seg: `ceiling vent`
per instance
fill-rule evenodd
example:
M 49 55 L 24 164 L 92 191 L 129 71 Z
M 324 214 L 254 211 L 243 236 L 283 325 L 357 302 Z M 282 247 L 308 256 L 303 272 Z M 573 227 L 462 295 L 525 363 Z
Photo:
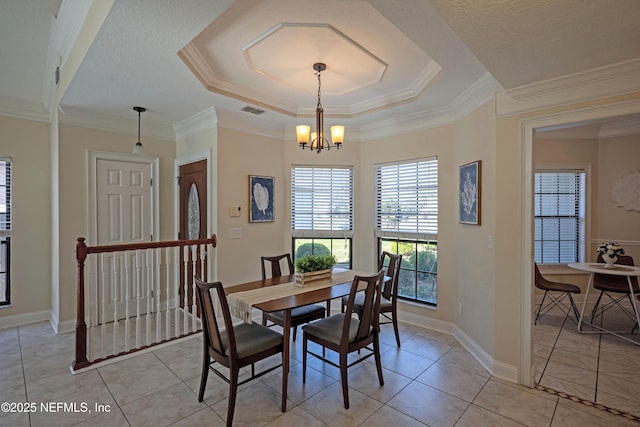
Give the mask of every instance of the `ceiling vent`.
M 242 111 L 257 115 L 259 115 L 265 112 L 264 110 L 258 109 L 250 106 L 246 106 L 241 109 Z

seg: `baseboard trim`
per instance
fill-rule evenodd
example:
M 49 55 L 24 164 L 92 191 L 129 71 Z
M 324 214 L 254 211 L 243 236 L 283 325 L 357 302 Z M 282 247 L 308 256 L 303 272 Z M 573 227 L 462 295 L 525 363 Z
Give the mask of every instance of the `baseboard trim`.
M 399 320 L 417 326 L 428 328 L 454 336 L 483 366 L 490 374 L 498 378 L 518 384 L 518 366 L 507 364 L 496 360 L 478 344 L 461 329 L 453 323 L 444 321 L 413 313 L 403 312 L 399 314 Z
M 25 325 L 38 322 L 45 321 L 50 321 L 50 310 L 42 310 L 44 311 L 39 311 L 14 315 L 10 316 L 0 317 L 0 329 Z

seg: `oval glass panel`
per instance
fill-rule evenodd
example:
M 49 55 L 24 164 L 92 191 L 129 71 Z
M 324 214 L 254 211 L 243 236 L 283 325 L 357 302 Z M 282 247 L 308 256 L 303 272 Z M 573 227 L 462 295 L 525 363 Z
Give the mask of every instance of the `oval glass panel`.
M 189 192 L 188 200 L 187 205 L 187 223 L 188 239 L 191 240 L 195 239 L 199 239 L 200 225 L 200 210 L 198 192 L 197 186 L 192 182 Z

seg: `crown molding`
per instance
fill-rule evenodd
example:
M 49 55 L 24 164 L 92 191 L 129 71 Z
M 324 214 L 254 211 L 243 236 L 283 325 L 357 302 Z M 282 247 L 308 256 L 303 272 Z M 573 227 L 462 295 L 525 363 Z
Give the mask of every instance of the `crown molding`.
M 214 106 L 209 108 L 198 113 L 173 125 L 173 128 L 175 133 L 176 141 L 179 141 L 211 129 L 215 129 L 218 125 L 218 117 Z
M 0 115 L 16 118 L 49 122 L 50 120 L 50 114 L 43 104 L 4 96 L 0 96 Z
M 619 137 L 623 136 L 638 135 L 640 134 L 640 118 L 633 118 L 631 119 L 626 119 L 613 121 L 602 124 L 598 135 L 600 139 Z
M 360 135 L 363 140 L 369 140 L 392 136 L 454 124 L 493 98 L 497 87 L 495 80 L 489 73 L 486 73 L 475 82 L 448 105 L 443 107 L 427 110 L 399 118 L 395 118 L 360 127 Z
M 63 124 L 99 130 L 109 132 L 113 132 L 137 136 L 137 128 L 138 122 L 137 118 L 127 118 L 105 114 L 85 111 L 75 108 L 60 106 L 59 122 Z M 147 120 L 141 120 L 141 136 L 151 138 L 171 141 L 175 141 L 175 134 L 172 127 L 163 123 L 152 123 Z
M 623 62 L 527 85 L 497 93 L 496 114 L 497 118 L 521 113 L 608 97 L 638 92 L 640 88 L 640 58 Z

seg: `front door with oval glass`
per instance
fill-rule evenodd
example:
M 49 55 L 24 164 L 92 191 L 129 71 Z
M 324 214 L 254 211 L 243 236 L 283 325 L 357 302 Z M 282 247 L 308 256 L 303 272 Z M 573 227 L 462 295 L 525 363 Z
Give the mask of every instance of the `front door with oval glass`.
M 197 162 L 181 165 L 179 169 L 180 229 L 178 239 L 183 240 L 203 239 L 207 237 L 207 160 L 202 160 Z M 191 266 L 181 263 L 179 296 L 180 300 L 180 307 L 191 309 L 193 302 L 193 275 L 200 271 L 191 271 Z M 182 259 L 185 259 L 185 254 L 181 253 Z

